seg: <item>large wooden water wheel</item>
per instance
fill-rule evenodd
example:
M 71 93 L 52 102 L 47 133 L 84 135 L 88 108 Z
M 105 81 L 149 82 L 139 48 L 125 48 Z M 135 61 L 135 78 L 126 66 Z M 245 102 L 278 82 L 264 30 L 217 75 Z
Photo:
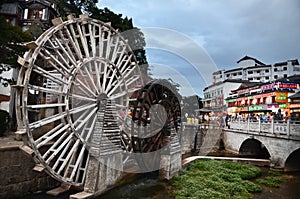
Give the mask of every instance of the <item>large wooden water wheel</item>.
M 54 19 L 54 26 L 46 31 L 36 41 L 26 44 L 30 49 L 24 56 L 17 61 L 22 65 L 19 74 L 16 87 L 16 112 L 19 132 L 24 133 L 23 139 L 25 143 L 24 150 L 32 154 L 37 164 L 36 169 L 45 170 L 56 179 L 69 185 L 80 186 L 84 184 L 90 154 L 97 156 L 98 145 L 104 133 L 112 145 L 121 146 L 120 133 L 126 120 L 129 103 L 131 94 L 141 88 L 143 84 L 135 56 L 126 41 L 108 24 L 87 17 L 87 15 L 83 15 L 79 18 L 71 18 L 64 22 L 60 19 Z

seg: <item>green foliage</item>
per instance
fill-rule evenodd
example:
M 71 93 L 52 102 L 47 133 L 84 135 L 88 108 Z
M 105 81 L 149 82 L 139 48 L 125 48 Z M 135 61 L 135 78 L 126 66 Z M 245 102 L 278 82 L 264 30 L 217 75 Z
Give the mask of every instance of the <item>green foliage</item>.
M 140 66 L 141 72 L 144 75 L 148 75 L 149 70 L 148 61 L 147 63 L 146 53 L 144 49 L 146 45 L 144 34 L 137 28 L 133 26 L 133 23 L 131 18 L 125 17 L 124 18 L 122 14 L 117 14 L 108 9 L 109 8 L 100 9 L 96 7 L 92 7 L 90 11 L 90 17 L 93 18 L 100 20 L 104 22 L 111 22 L 111 24 L 114 29 L 118 29 L 124 39 L 128 40 L 129 45 L 133 51 L 138 62 Z
M 273 176 L 282 176 L 282 173 L 270 170 L 268 171 L 268 175 Z
M 259 168 L 249 165 L 245 165 L 238 163 L 224 161 L 206 160 L 197 160 L 189 165 L 186 171 L 181 172 L 180 175 L 173 178 L 173 184 L 176 188 L 175 194 L 177 198 L 224 198 L 252 198 L 251 193 L 258 192 L 262 191 L 261 187 L 245 179 L 251 179 L 261 175 L 261 171 Z
M 44 26 L 42 22 L 38 19 L 34 21 L 33 21 L 31 25 L 29 26 L 28 30 L 27 30 L 24 32 L 31 34 L 29 35 L 33 35 L 32 36 L 35 41 L 44 31 L 43 30 L 43 26 Z
M 195 95 L 191 96 L 187 96 L 182 99 L 183 101 L 183 108 L 182 112 L 184 113 L 188 113 L 190 117 L 193 114 L 195 114 L 195 110 L 199 109 L 203 107 L 202 100 L 199 96 Z
M 7 71 L 11 69 L 11 67 L 15 68 L 19 66 L 17 62 L 17 58 L 18 56 L 22 56 L 26 50 L 26 48 L 22 45 L 21 44 L 22 42 L 31 41 L 32 39 L 31 35 L 22 31 L 20 27 L 16 27 L 11 25 L 6 22 L 4 17 L 0 16 L 0 30 L 1 28 L 0 35 L 0 74 L 5 71 Z M 4 84 L 6 86 L 11 80 L 3 78 L 0 75 L 0 83 Z
M 98 0 L 61 0 L 58 5 L 59 13 L 64 17 L 69 14 L 72 13 L 73 13 L 77 16 L 83 13 L 82 12 L 82 11 L 90 14 L 91 10 L 93 10 L 93 8 L 97 8 L 96 4 L 98 3 Z
M 262 184 L 269 187 L 275 187 L 279 188 L 280 187 L 280 183 L 284 181 L 284 179 L 278 176 L 282 176 L 282 174 L 278 172 L 270 170 L 268 172 L 268 177 L 266 177 L 263 179 L 257 179 L 256 182 L 260 184 Z
M 269 187 L 275 187 L 279 188 L 280 187 L 280 183 L 284 181 L 285 180 L 279 177 L 273 177 L 269 176 L 264 179 L 257 179 L 256 181 L 257 183 L 265 185 Z
M 0 136 L 3 136 L 5 132 L 8 128 L 9 122 L 9 116 L 8 112 L 4 111 L 5 110 L 0 110 Z

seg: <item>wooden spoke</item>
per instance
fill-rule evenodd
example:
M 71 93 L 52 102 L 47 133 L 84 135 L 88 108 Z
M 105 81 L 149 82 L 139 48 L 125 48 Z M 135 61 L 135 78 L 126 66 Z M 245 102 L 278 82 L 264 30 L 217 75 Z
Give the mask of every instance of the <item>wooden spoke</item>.
M 97 100 L 98 99 L 86 97 L 81 95 L 76 94 L 72 94 L 68 97 L 81 100 L 85 101 L 96 102 Z
M 60 134 L 70 127 L 70 125 L 66 124 L 68 125 L 60 126 L 60 125 L 50 131 L 42 136 L 42 137 L 37 140 L 36 140 L 35 144 L 36 143 L 37 148 L 41 148 L 40 147 L 45 145 L 47 143 L 51 141 Z M 58 127 L 60 128 L 57 128 Z M 41 141 L 42 140 L 44 141 Z

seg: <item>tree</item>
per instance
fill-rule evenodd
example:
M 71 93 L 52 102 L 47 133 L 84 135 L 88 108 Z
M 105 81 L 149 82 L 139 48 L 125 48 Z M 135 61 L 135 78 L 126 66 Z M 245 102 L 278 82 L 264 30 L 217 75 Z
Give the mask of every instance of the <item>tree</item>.
M 130 46 L 132 48 L 136 58 L 140 66 L 141 72 L 143 75 L 148 76 L 149 66 L 147 61 L 145 48 L 146 44 L 144 35 L 141 31 L 141 30 L 136 27 L 133 26 L 133 24 L 132 19 L 127 17 L 123 18 L 121 14 L 116 14 L 108 9 L 109 8 L 100 9 L 96 7 L 92 7 L 89 11 L 91 19 L 92 18 L 94 18 L 100 20 L 104 22 L 111 22 L 112 27 L 119 30 L 124 38 L 127 39 Z
M 17 61 L 18 56 L 22 56 L 26 50 L 26 49 L 22 43 L 23 42 L 31 41 L 32 40 L 32 36 L 28 33 L 24 33 L 21 29 L 20 27 L 16 27 L 11 25 L 12 24 L 8 24 L 3 16 L 0 16 L 0 30 L 1 28 L 0 35 L 0 74 L 5 71 L 18 67 L 19 65 Z M 4 78 L 0 76 L 0 81 L 3 85 L 7 86 L 7 84 L 13 81 L 10 79 Z
M 198 95 L 194 95 L 192 96 L 188 96 L 183 98 L 182 100 L 183 104 L 182 103 L 183 107 L 183 108 L 182 112 L 184 113 L 188 113 L 188 115 L 190 115 L 195 114 L 195 110 L 199 109 L 203 107 L 202 100 Z
M 35 19 L 37 20 L 34 20 L 27 30 L 24 32 L 30 33 L 28 34 L 32 35 L 33 39 L 35 40 L 44 32 L 43 29 L 44 28 L 45 28 L 43 24 L 40 19 Z

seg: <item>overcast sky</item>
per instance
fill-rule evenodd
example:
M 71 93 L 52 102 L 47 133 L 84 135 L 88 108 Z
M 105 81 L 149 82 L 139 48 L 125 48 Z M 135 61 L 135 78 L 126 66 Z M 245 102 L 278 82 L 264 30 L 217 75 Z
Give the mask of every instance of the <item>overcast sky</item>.
M 251 56 L 267 64 L 268 64 L 300 58 L 300 0 L 250 0 L 246 1 L 234 0 L 121 0 L 100 0 L 99 8 L 107 7 L 114 12 L 133 19 L 134 26 L 147 30 L 147 28 L 160 28 L 167 32 L 173 32 L 179 39 L 175 39 L 176 45 L 183 40 L 185 44 L 192 42 L 191 48 L 180 51 L 172 50 L 168 47 L 158 48 L 162 45 L 147 46 L 147 57 L 150 64 L 160 64 L 167 65 L 180 73 L 184 71 L 191 71 L 191 75 L 196 74 L 193 69 L 189 70 L 188 68 L 195 68 L 195 62 L 199 61 L 196 53 L 192 53 L 195 45 L 198 45 L 198 50 L 202 49 L 202 53 L 201 60 L 205 59 L 205 62 L 210 59 L 211 63 L 209 64 L 210 72 L 219 69 L 230 69 L 235 67 L 238 60 L 246 55 Z M 195 86 L 195 82 L 190 80 L 190 76 L 185 76 L 193 87 L 195 93 L 201 95 L 203 88 L 211 83 L 207 79 L 208 74 L 201 74 L 201 82 L 197 83 L 200 86 Z M 196 70 L 201 73 L 204 69 L 200 66 L 196 66 Z M 152 74 L 159 75 L 162 71 L 158 72 L 154 67 Z M 180 54 L 185 51 L 190 52 L 189 58 L 186 54 Z M 155 33 L 154 36 L 159 37 L 159 34 Z M 164 43 L 173 43 L 169 40 Z

